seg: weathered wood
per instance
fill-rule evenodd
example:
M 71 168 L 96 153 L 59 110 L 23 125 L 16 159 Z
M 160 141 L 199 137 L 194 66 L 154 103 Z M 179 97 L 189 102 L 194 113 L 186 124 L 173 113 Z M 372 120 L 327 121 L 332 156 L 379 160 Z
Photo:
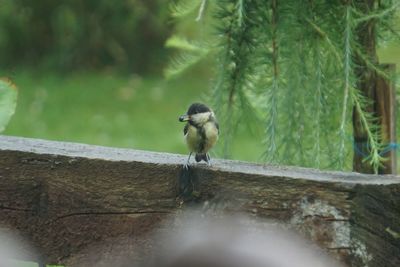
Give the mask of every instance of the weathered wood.
M 164 221 L 182 208 L 182 199 L 178 197 L 178 183 L 186 157 L 180 155 L 150 152 L 1 136 L 0 141 L 0 226 L 8 228 L 22 235 L 35 246 L 46 263 L 61 263 L 70 266 L 115 266 L 115 257 L 134 262 L 151 250 L 153 243 L 150 233 Z M 348 266 L 400 266 L 400 240 L 396 235 L 400 230 L 400 178 L 396 176 L 379 176 L 339 172 L 324 172 L 311 169 L 262 165 L 236 161 L 214 160 L 212 168 L 198 163 L 191 171 L 190 179 L 193 184 L 189 191 L 198 203 L 211 202 L 225 210 L 243 212 L 263 218 L 272 219 L 295 229 L 334 255 Z
M 387 159 L 383 164 L 383 168 L 380 169 L 380 173 L 385 174 L 396 174 L 397 168 L 396 147 L 392 146 L 396 143 L 396 103 L 394 79 L 391 80 L 378 75 L 376 83 L 376 112 L 380 122 L 383 142 L 385 149 L 380 153 Z M 381 66 L 391 79 L 394 74 L 395 74 L 396 64 L 386 64 Z

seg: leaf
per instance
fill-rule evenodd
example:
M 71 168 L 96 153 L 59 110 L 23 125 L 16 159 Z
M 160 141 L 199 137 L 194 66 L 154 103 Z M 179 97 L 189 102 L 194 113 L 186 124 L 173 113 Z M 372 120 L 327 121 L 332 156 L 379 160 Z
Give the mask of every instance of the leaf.
M 16 108 L 17 94 L 17 89 L 15 85 L 10 81 L 6 78 L 6 79 L 2 78 L 1 80 L 0 78 L 0 132 L 3 132 L 10 119 L 14 113 Z

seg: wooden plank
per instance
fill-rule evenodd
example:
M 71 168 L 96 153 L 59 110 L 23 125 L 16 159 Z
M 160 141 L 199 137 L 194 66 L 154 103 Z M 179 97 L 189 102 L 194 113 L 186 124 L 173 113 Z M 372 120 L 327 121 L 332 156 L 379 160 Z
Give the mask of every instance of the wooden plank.
M 263 165 L 251 163 L 214 159 L 212 168 L 200 163 L 190 170 L 188 187 L 184 199 L 179 193 L 179 183 L 186 156 L 181 155 L 112 148 L 14 137 L 0 136 L 0 225 L 10 229 L 23 236 L 36 248 L 45 263 L 64 264 L 71 266 L 107 266 L 112 259 L 118 258 L 134 263 L 149 253 L 154 245 L 151 233 L 167 220 L 174 216 L 190 204 L 213 207 L 221 211 L 238 211 L 260 218 L 273 220 L 294 229 L 334 255 L 348 266 L 391 266 L 384 263 L 400 263 L 396 255 L 400 255 L 400 241 L 394 233 L 400 233 L 400 177 L 388 175 L 382 177 L 353 173 L 320 171 L 311 169 L 292 167 Z

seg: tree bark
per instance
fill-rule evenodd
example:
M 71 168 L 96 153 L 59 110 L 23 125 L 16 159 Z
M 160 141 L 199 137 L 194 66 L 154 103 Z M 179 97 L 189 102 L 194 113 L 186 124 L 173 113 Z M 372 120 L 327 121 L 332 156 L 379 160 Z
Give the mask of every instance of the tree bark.
M 353 126 L 354 144 L 353 171 L 364 173 L 374 173 L 373 165 L 372 167 L 368 160 L 364 160 L 370 153 L 370 149 L 368 143 L 368 135 L 362 122 L 359 114 L 355 107 L 353 109 Z M 357 88 L 366 99 L 370 102 L 364 111 L 369 113 L 376 114 L 374 109 L 376 98 L 376 79 L 377 79 L 375 71 L 368 67 L 365 61 L 361 57 L 361 55 L 356 55 L 354 59 L 356 66 L 355 74 L 357 79 Z M 376 44 L 376 33 L 375 20 L 372 19 L 359 24 L 356 30 L 356 38 L 361 50 L 372 63 L 377 63 Z M 367 14 L 374 9 L 375 0 L 354 0 L 354 4 L 358 10 L 365 14 Z
M 380 125 L 381 125 L 381 133 L 382 139 L 381 141 L 384 146 L 383 151 L 381 151 L 382 156 L 387 159 L 383 163 L 383 167 L 379 171 L 380 174 L 397 174 L 396 135 L 396 108 L 395 85 L 394 80 L 388 80 L 387 78 L 377 75 L 376 94 L 376 110 Z M 392 79 L 395 74 L 396 64 L 386 64 L 382 66 L 383 70 L 387 72 L 388 76 Z

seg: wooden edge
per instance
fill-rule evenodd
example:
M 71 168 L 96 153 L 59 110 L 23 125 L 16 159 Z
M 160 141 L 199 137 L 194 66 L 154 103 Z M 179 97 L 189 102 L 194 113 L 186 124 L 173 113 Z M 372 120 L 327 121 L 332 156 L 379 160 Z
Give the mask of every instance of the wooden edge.
M 180 165 L 184 163 L 187 156 L 178 154 L 154 152 L 121 148 L 116 148 L 76 143 L 52 141 L 37 139 L 0 135 L 0 151 L 12 151 L 24 153 L 31 153 L 43 155 L 48 155 L 53 157 L 64 156 L 74 158 L 97 159 L 108 161 L 139 162 L 152 164 L 173 165 Z M 257 175 L 269 177 L 280 177 L 290 179 L 300 179 L 324 182 L 334 182 L 347 184 L 351 186 L 355 184 L 372 184 L 379 185 L 400 184 L 400 176 L 392 175 L 370 175 L 351 172 L 327 171 L 322 171 L 314 169 L 288 166 L 278 166 L 230 160 L 212 159 L 212 167 L 209 167 L 204 164 L 197 164 L 198 168 L 210 169 L 223 172 L 232 172 Z

